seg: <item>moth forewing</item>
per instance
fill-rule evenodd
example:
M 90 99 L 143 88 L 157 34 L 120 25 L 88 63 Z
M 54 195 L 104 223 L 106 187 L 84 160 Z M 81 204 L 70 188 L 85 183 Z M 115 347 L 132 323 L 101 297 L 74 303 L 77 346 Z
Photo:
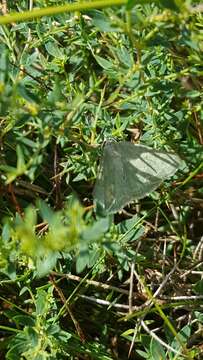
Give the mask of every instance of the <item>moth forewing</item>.
M 107 213 L 115 213 L 121 209 L 130 202 L 134 200 L 143 198 L 158 187 L 162 181 L 172 176 L 180 165 L 180 159 L 176 154 L 159 151 L 143 145 L 136 145 L 123 141 L 118 143 L 112 142 L 106 144 L 104 150 L 100 168 L 94 191 L 94 199 L 99 202 Z
M 115 148 L 116 143 L 109 143 L 105 146 L 104 153 L 104 182 L 105 186 L 104 188 L 105 206 L 105 210 L 109 212 L 117 212 L 120 208 L 120 193 L 119 189 L 122 189 L 124 192 L 124 182 L 123 163 L 120 152 L 118 150 L 116 146 Z M 122 209 L 122 204 L 121 207 Z

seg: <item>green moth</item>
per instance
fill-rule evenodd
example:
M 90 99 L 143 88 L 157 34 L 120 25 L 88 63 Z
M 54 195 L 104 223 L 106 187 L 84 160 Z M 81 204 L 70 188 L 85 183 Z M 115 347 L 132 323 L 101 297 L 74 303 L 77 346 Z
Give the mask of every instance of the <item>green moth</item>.
M 121 142 L 109 142 L 105 145 L 93 194 L 95 202 L 98 202 L 103 208 L 106 213 L 115 213 L 120 210 L 131 201 L 141 199 L 154 190 L 166 179 L 172 176 L 178 168 L 181 162 L 179 157 L 174 153 L 159 151 L 144 145 L 130 143 L 130 142 L 123 141 Z

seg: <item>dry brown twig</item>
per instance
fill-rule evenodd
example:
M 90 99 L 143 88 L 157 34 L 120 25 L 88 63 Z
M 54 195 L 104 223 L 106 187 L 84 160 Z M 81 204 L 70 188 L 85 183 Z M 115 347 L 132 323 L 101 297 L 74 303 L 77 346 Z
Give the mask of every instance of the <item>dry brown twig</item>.
M 58 294 L 60 299 L 68 313 L 71 319 L 72 320 L 79 337 L 82 343 L 84 343 L 86 339 L 83 331 L 80 325 L 76 319 L 70 307 L 67 303 L 66 299 L 62 291 L 58 286 L 55 281 L 53 276 L 50 275 L 50 281 Z

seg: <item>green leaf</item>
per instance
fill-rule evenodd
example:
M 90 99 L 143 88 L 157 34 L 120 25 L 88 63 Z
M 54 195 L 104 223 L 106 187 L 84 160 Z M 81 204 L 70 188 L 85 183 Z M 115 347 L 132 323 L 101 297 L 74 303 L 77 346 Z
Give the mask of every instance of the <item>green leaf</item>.
M 179 2 L 175 0 L 169 0 L 171 1 L 165 0 L 154 0 L 154 3 L 161 4 L 163 7 L 168 8 L 172 10 L 176 10 L 180 9 Z M 142 4 L 140 5 L 150 4 L 151 2 L 151 0 L 128 0 L 127 5 L 126 3 L 126 8 L 127 10 L 131 10 L 135 5 Z
M 139 224 L 139 219 L 138 215 L 136 215 L 131 219 L 125 220 L 118 224 L 117 227 L 120 233 L 123 234 L 122 239 L 122 241 L 127 241 L 131 242 L 135 241 L 139 239 L 143 236 L 145 232 L 145 228 L 143 225 Z
M 52 42 L 49 42 L 45 44 L 45 47 L 48 53 L 52 56 L 60 59 L 64 59 L 65 57 L 64 53 L 64 49 L 63 48 L 59 48 L 56 43 Z
M 163 347 L 159 342 L 154 339 L 153 338 L 150 344 L 150 350 L 151 356 L 151 360 L 164 360 L 166 359 L 166 355 Z
M 59 77 L 56 77 L 54 81 L 54 84 L 53 89 L 48 95 L 47 99 L 49 103 L 53 105 L 57 102 L 64 100 L 64 97 L 62 93 L 63 85 L 62 85 Z
M 48 255 L 43 257 L 43 258 L 38 257 L 36 260 L 36 271 L 37 277 L 41 278 L 42 277 L 47 275 L 56 265 L 56 263 L 58 259 L 60 256 L 58 252 L 53 252 L 50 251 Z
M 191 334 L 191 325 L 185 325 L 178 333 L 178 339 L 175 338 L 175 336 L 171 344 L 171 345 L 174 349 L 179 350 L 181 347 L 180 341 L 183 344 L 187 344 L 187 341 Z
M 22 149 L 18 144 L 16 148 L 17 158 L 17 171 L 19 174 L 23 174 L 25 172 L 26 168 L 24 156 Z
M 16 227 L 16 236 L 18 239 L 20 243 L 21 252 L 32 257 L 35 257 L 39 253 L 41 248 L 40 246 L 40 242 L 38 238 L 35 233 L 35 226 L 37 221 L 37 217 L 36 210 L 31 206 L 26 209 L 24 218 L 23 219 L 19 219 L 19 222 Z
M 77 273 L 81 273 L 87 266 L 88 268 L 89 262 L 89 252 L 87 248 L 84 248 L 86 249 L 81 250 L 78 256 L 77 255 L 76 264 L 76 271 Z
M 104 233 L 108 231 L 110 223 L 109 222 L 109 218 L 102 218 L 94 223 L 93 225 L 86 228 L 83 233 L 82 236 L 83 239 L 89 242 L 96 240 L 99 240 L 104 234 Z
M 94 55 L 95 58 L 98 63 L 103 69 L 108 70 L 112 69 L 112 63 L 109 61 L 105 59 L 100 56 L 96 55 Z
M 52 222 L 54 217 L 54 213 L 52 209 L 48 206 L 46 202 L 41 200 L 38 200 L 37 203 L 37 205 L 39 209 L 41 215 L 44 221 L 47 221 L 50 225 Z
M 126 6 L 126 10 L 130 10 L 139 2 L 136 0 L 128 0 Z
M 21 81 L 17 86 L 17 90 L 20 96 L 21 96 L 26 100 L 31 103 L 38 103 L 39 101 L 38 97 L 27 88 L 26 87 Z
M 104 12 L 96 10 L 92 11 L 90 11 L 89 10 L 88 15 L 91 16 L 93 25 L 99 29 L 100 31 L 105 32 L 111 32 L 118 31 L 118 29 L 117 27 L 112 25 L 111 23 L 111 19 L 104 14 Z
M 33 318 L 34 317 L 22 315 L 16 315 L 18 316 L 14 316 L 13 319 L 18 325 L 30 326 L 34 326 L 35 322 Z
M 22 175 L 26 173 L 27 169 L 27 167 L 25 163 L 25 159 L 24 156 L 23 151 L 20 145 L 17 145 L 16 148 L 17 161 L 17 165 L 16 168 L 12 166 L 6 165 L 0 165 L 0 169 L 1 169 L 6 172 L 7 178 L 7 179 L 6 183 L 8 184 L 15 180 L 17 177 Z
M 36 314 L 37 316 L 42 315 L 44 314 L 46 317 L 46 313 L 47 311 L 49 306 L 48 303 L 48 295 L 46 291 L 42 289 L 38 289 L 37 292 L 37 299 L 35 304 L 36 308 Z
M 203 280 L 199 280 L 194 286 L 194 289 L 195 293 L 199 295 L 203 295 Z

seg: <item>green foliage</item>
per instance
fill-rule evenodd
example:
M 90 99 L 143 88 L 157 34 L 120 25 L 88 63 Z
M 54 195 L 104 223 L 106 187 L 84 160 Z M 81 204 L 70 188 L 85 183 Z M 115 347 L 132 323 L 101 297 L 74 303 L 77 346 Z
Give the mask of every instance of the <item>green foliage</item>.
M 48 292 L 38 289 L 34 301 L 35 311 L 32 312 L 32 316 L 18 315 L 12 317 L 13 321 L 19 326 L 24 326 L 23 331 L 21 331 L 10 341 L 10 349 L 7 354 L 6 359 L 18 359 L 22 357 L 26 359 L 36 359 L 34 360 L 43 359 L 54 359 L 59 358 L 58 355 L 62 356 L 65 352 L 66 345 L 71 341 L 71 334 L 65 331 L 63 331 L 55 321 L 53 313 L 50 318 L 50 312 L 53 312 L 53 308 L 55 304 L 52 291 L 50 288 Z M 24 293 L 26 290 L 24 287 Z
M 202 295 L 201 233 L 203 184 L 202 179 L 203 112 L 202 107 L 202 20 L 201 5 L 196 1 L 102 1 L 95 9 L 95 2 L 38 1 L 34 1 L 34 13 L 28 12 L 28 1 L 6 1 L 9 14 L 1 17 L 0 34 L 0 280 L 1 287 L 0 358 L 5 359 L 95 359 L 104 360 L 133 358 L 174 360 L 201 359 L 202 323 L 201 307 Z M 181 166 L 171 180 L 165 182 L 137 203 L 129 203 L 121 213 L 105 217 L 100 207 L 94 208 L 92 194 L 104 141 L 111 139 L 137 143 L 162 151 L 171 151 L 181 158 Z M 128 189 L 120 187 L 118 196 Z M 16 11 L 15 19 L 9 15 Z
M 38 276 L 42 276 L 48 273 L 56 265 L 56 261 L 61 257 L 60 252 L 77 254 L 77 259 L 76 266 L 79 273 L 87 266 L 93 266 L 99 251 L 98 247 L 102 238 L 109 227 L 109 223 L 108 219 L 101 219 L 91 224 L 85 223 L 83 216 L 84 211 L 78 201 L 70 201 L 67 206 L 60 211 L 55 212 L 44 202 L 38 200 L 38 209 L 32 206 L 26 208 L 22 219 L 17 215 L 13 222 L 5 221 L 2 233 L 2 255 L 1 259 L 2 267 L 7 274 L 11 261 L 11 254 L 14 253 L 15 261 L 20 257 L 29 262 L 29 266 L 36 268 Z M 42 221 L 41 223 L 42 227 L 38 234 L 37 231 L 37 219 L 40 214 Z M 98 243 L 95 250 L 91 249 L 91 243 Z M 92 256 L 94 260 L 89 260 Z

